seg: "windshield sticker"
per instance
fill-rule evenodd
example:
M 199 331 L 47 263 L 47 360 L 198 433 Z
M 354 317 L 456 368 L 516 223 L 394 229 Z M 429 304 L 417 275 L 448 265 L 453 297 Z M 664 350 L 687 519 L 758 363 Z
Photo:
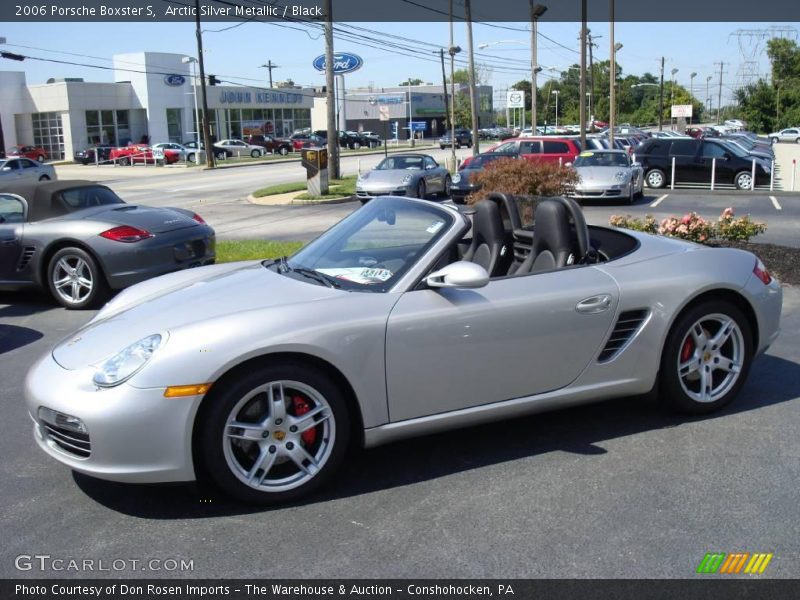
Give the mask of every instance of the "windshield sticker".
M 594 153 L 590 151 L 583 151 L 585 152 L 581 152 L 579 156 L 584 157 L 590 157 L 594 155 Z
M 393 271 L 383 268 L 345 267 L 341 268 L 333 268 L 317 269 L 319 272 L 349 281 L 361 284 L 371 284 L 382 283 L 388 280 L 393 276 Z
M 441 229 L 444 224 L 444 221 L 440 220 L 436 220 L 436 221 L 432 223 L 429 227 L 426 228 L 426 232 L 431 234 L 435 234 L 436 233 Z

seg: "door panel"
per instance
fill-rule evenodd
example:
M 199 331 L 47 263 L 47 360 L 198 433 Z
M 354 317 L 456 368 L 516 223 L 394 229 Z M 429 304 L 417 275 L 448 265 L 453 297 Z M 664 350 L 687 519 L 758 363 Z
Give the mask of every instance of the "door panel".
M 0 223 L 0 281 L 9 281 L 15 279 L 16 266 L 18 262 L 21 249 L 21 242 L 23 223 Z
M 446 288 L 436 291 L 425 289 L 405 293 L 395 306 L 387 324 L 386 360 L 390 420 L 397 421 L 540 393 L 564 387 L 573 381 L 597 354 L 611 324 L 619 296 L 617 287 L 612 278 L 592 266 L 495 280 L 476 290 Z M 576 312 L 576 307 L 581 301 L 602 294 L 610 296 L 608 309 L 590 314 Z

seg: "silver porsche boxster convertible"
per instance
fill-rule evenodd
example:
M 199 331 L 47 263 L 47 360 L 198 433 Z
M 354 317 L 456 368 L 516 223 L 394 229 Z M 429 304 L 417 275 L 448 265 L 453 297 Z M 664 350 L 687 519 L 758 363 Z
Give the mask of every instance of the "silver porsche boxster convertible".
M 637 197 L 642 196 L 644 184 L 643 170 L 641 165 L 632 161 L 628 153 L 623 150 L 589 150 L 580 153 L 574 162 L 573 166 L 581 179 L 571 191 L 570 196 L 581 201 L 592 200 L 620 200 L 631 205 Z
M 673 408 L 690 413 L 706 413 L 723 407 L 738 395 L 752 363 L 778 337 L 782 287 L 755 256 L 742 250 L 711 248 L 641 233 L 586 225 L 580 207 L 570 199 L 550 198 L 522 206 L 512 197 L 494 193 L 464 213 L 453 206 L 397 197 L 380 197 L 357 210 L 290 258 L 216 265 L 169 274 L 131 287 L 108 303 L 89 324 L 63 340 L 31 367 L 24 388 L 38 446 L 45 452 L 78 472 L 121 482 L 193 481 L 201 472 L 233 496 L 253 503 L 281 503 L 309 493 L 336 474 L 350 444 L 369 447 L 403 438 L 611 398 L 644 394 L 656 388 Z
M 395 154 L 382 160 L 374 169 L 359 175 L 356 185 L 356 195 L 364 204 L 374 197 L 388 195 L 417 197 L 424 198 L 433 193 L 449 196 L 451 188 L 451 177 L 449 171 L 444 167 L 438 164 L 431 156 L 424 154 Z

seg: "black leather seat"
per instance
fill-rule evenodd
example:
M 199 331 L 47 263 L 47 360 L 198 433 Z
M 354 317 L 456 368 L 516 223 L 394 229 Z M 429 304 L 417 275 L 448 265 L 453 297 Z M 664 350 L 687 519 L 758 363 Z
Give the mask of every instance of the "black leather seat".
M 553 200 L 544 200 L 535 208 L 535 220 L 531 251 L 514 274 L 523 274 L 559 268 L 566 266 L 573 251 L 572 237 L 569 220 L 569 214 L 566 207 L 563 203 Z
M 462 260 L 475 263 L 483 267 L 491 277 L 495 275 L 503 253 L 505 233 L 499 209 L 496 203 L 490 200 L 481 200 L 473 206 L 475 211 L 472 221 L 472 240 L 470 246 L 463 255 Z

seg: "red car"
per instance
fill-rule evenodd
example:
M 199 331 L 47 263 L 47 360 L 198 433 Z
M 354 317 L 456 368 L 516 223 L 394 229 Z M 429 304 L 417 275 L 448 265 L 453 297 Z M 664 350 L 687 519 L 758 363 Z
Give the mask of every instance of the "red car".
M 544 136 L 540 137 L 529 137 L 508 139 L 491 148 L 486 152 L 509 152 L 531 161 L 556 162 L 564 164 L 573 162 L 580 152 L 579 145 L 573 140 L 565 137 Z M 472 158 L 468 158 L 463 164 L 468 164 Z
M 156 151 L 156 157 L 153 153 L 153 149 L 149 146 L 141 145 L 131 145 L 112 149 L 109 155 L 109 159 L 114 161 L 122 166 L 126 166 L 137 163 L 150 164 L 171 164 L 180 160 L 180 155 L 179 151 L 166 149 Z
M 47 152 L 42 147 L 28 146 L 13 146 L 6 151 L 6 155 L 9 157 L 15 157 L 19 156 L 42 162 L 48 158 Z

